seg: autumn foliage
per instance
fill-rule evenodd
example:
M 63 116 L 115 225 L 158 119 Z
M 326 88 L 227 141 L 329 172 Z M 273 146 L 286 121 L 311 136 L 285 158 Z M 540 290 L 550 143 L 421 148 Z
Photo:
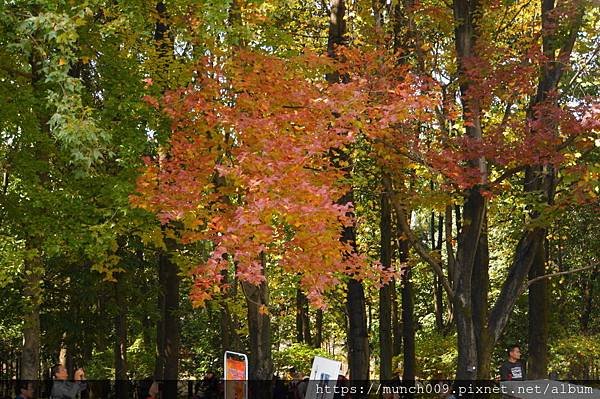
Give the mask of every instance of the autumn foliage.
M 170 145 L 159 159 L 148 159 L 146 169 L 138 183 L 139 194 L 131 199 L 135 204 L 156 213 L 163 224 L 178 224 L 182 244 L 206 240 L 214 245 L 209 259 L 194 270 L 195 282 L 192 297 L 196 304 L 202 304 L 221 280 L 221 271 L 235 264 L 237 278 L 257 285 L 264 279 L 259 255 L 266 254 L 279 260 L 279 265 L 289 272 L 302 274 L 302 284 L 312 302 L 322 306 L 321 293 L 338 283 L 341 273 L 363 278 L 378 269 L 377 264 L 369 265 L 367 261 L 352 251 L 351 244 L 340 241 L 342 228 L 352 222 L 352 203 L 338 204 L 338 200 L 348 188 L 344 175 L 344 165 L 334 161 L 336 153 L 347 150 L 357 132 L 362 94 L 352 85 L 327 85 L 322 77 L 331 61 L 309 54 L 289 61 L 251 52 L 241 52 L 225 65 L 214 67 L 206 60 L 197 74 L 197 81 L 189 87 L 167 93 L 160 101 L 148 100 L 164 111 L 172 121 Z
M 443 96 L 440 83 L 431 76 L 414 74 L 407 65 L 399 65 L 395 56 L 378 50 L 362 51 L 342 49 L 337 61 L 307 53 L 297 58 L 283 59 L 253 51 L 240 51 L 223 65 L 206 58 L 197 67 L 194 83 L 187 87 L 166 93 L 161 99 L 147 98 L 148 102 L 165 113 L 171 121 L 170 141 L 158 159 L 147 159 L 146 169 L 138 181 L 139 194 L 131 198 L 134 204 L 155 213 L 163 224 L 174 226 L 181 244 L 203 241 L 213 243 L 211 256 L 194 270 L 195 283 L 192 295 L 195 304 L 202 304 L 221 283 L 222 271 L 234 265 L 238 279 L 256 284 L 264 280 L 260 258 L 265 253 L 288 272 L 302 275 L 302 285 L 313 303 L 322 306 L 322 293 L 339 282 L 340 275 L 380 278 L 382 270 L 376 262 L 371 262 L 352 251 L 351 244 L 339 240 L 343 227 L 352 223 L 352 204 L 336 203 L 348 189 L 348 164 L 335 156 L 350 150 L 355 139 L 368 142 L 380 167 L 399 178 L 416 170 L 438 180 L 450 194 L 477 186 L 487 195 L 493 195 L 501 182 L 529 165 L 548 164 L 558 166 L 569 161 L 566 148 L 584 150 L 593 144 L 585 135 L 598 127 L 597 108 L 586 104 L 560 105 L 550 97 L 528 110 L 522 98 L 535 95 L 535 79 L 545 59 L 531 48 L 501 63 L 474 57 L 465 65 L 469 88 L 468 96 L 479 105 L 485 126 L 485 136 L 479 140 L 458 133 L 454 126 L 470 126 L 470 115 L 461 115 L 456 105 Z M 482 173 L 468 161 L 484 157 L 492 169 L 482 185 Z M 334 67 L 343 77 L 343 83 L 328 85 L 322 77 Z M 499 105 L 506 108 L 502 118 L 493 117 Z

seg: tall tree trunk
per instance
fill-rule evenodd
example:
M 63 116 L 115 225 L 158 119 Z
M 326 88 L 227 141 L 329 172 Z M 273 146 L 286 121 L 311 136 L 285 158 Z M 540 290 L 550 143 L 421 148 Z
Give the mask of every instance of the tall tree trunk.
M 437 273 L 433 273 L 434 311 L 437 331 L 443 331 L 444 326 L 443 319 L 443 289 L 441 280 Z M 430 229 L 431 249 L 437 254 L 437 258 L 441 260 L 441 251 L 443 228 L 443 218 L 439 217 L 437 225 L 435 212 L 431 212 Z M 434 189 L 433 182 L 431 183 L 431 188 Z M 437 232 L 437 242 L 436 239 L 436 230 Z
M 160 260 L 160 256 L 159 254 L 158 271 L 158 292 L 157 296 L 158 318 L 156 322 L 156 346 L 155 357 L 154 380 L 162 380 L 164 376 L 165 358 L 164 354 L 165 334 L 165 321 L 164 317 L 165 313 L 165 294 L 164 290 L 165 272 L 163 264 Z
M 242 286 L 246 297 L 248 317 L 249 338 L 250 344 L 249 369 L 249 376 L 251 380 L 261 382 L 253 384 L 254 392 L 253 397 L 269 397 L 270 393 L 270 387 L 268 383 L 272 378 L 273 368 L 271 352 L 271 329 L 270 316 L 268 312 L 269 299 L 268 282 L 266 271 L 266 255 L 261 253 L 262 272 L 265 279 L 260 285 L 256 286 L 246 282 L 242 282 Z
M 402 327 L 403 349 L 403 379 L 410 381 L 415 379 L 416 373 L 415 333 L 414 306 L 414 299 L 413 284 L 411 280 L 411 270 L 409 266 L 402 274 L 401 282 L 402 286 L 401 290 L 402 294 Z M 399 261 L 404 264 L 409 260 L 409 241 L 402 238 L 399 242 Z
M 439 332 L 443 332 L 444 328 L 444 321 L 443 316 L 444 312 L 443 299 L 443 289 L 440 277 L 436 274 L 434 274 L 434 309 L 436 324 L 436 330 Z
M 163 388 L 164 396 L 176 398 L 177 394 L 177 388 L 180 342 L 179 301 L 179 291 L 180 279 L 177 266 L 169 259 L 176 247 L 174 240 L 165 237 L 166 227 L 162 226 L 163 238 L 167 249 L 159 253 L 159 309 L 161 313 L 160 319 L 157 323 L 157 344 L 158 354 L 155 369 L 155 378 L 161 379 L 165 381 Z M 158 1 L 156 5 L 157 17 L 154 35 L 155 46 L 158 52 L 159 67 L 157 71 L 165 87 L 167 87 L 169 73 L 173 65 L 173 44 L 169 35 L 170 27 L 168 23 L 169 16 L 164 2 Z
M 127 399 L 129 395 L 129 384 L 127 372 L 127 308 L 128 310 L 125 287 L 125 274 L 121 274 L 114 286 L 115 301 L 117 312 L 114 319 L 115 329 L 114 356 L 116 399 Z
M 149 293 L 153 291 L 153 287 L 150 279 L 148 279 L 146 269 L 147 265 L 147 261 L 142 250 L 141 249 L 136 251 L 136 256 L 139 267 L 135 270 L 134 278 L 139 281 L 142 292 Z M 155 327 L 151 316 L 145 313 L 139 315 L 139 322 L 141 326 L 142 342 L 144 350 L 148 353 L 153 350 L 152 345 L 152 329 Z
M 236 322 L 229 308 L 228 302 L 229 298 L 234 297 L 236 293 L 236 289 L 237 281 L 234 279 L 232 288 L 228 288 L 224 291 L 223 296 L 220 301 L 220 309 L 219 316 L 221 331 L 221 346 L 222 352 L 228 351 L 241 352 L 241 344 L 240 339 L 236 331 Z M 229 284 L 229 274 L 227 270 L 221 271 L 222 277 L 222 283 L 225 285 Z
M 303 309 L 302 292 L 299 286 L 296 290 L 296 342 L 300 343 L 304 343 L 303 323 L 303 319 L 302 315 Z
M 166 322 L 165 318 L 166 310 L 166 274 L 165 263 L 163 259 L 166 255 L 160 250 L 158 262 L 158 293 L 157 297 L 158 317 L 156 324 L 156 353 L 154 375 L 154 380 L 163 380 L 165 367 L 165 330 Z M 155 46 L 158 54 L 159 68 L 157 68 L 157 74 L 164 82 L 165 89 L 171 57 L 170 51 L 171 45 L 169 38 L 169 34 L 168 16 L 166 6 L 161 0 L 156 3 L 156 20 L 154 36 Z M 162 227 L 163 233 L 164 238 L 164 227 Z
M 371 4 L 371 8 L 373 13 L 375 26 L 377 30 L 383 29 L 384 25 L 384 11 L 386 7 L 386 0 L 372 0 Z
M 42 302 L 42 282 L 44 270 L 44 264 L 41 247 L 43 242 L 43 237 L 39 236 L 39 232 L 28 232 L 26 240 L 27 249 L 31 251 L 32 255 L 25 263 L 25 284 L 24 288 L 25 306 L 23 332 L 23 342 L 20 373 L 22 379 L 35 381 L 39 379 L 41 334 L 40 321 L 40 306 Z M 39 141 L 35 143 L 35 151 L 37 160 L 47 164 L 50 162 L 49 155 L 52 140 L 50 136 L 48 115 L 42 109 L 36 109 L 39 129 L 42 134 Z M 35 95 L 40 101 L 46 97 L 45 87 L 43 85 L 44 79 L 41 60 L 45 57 L 39 54 L 33 47 L 29 60 L 32 73 L 31 82 Z M 48 172 L 42 169 L 37 174 L 41 190 L 48 190 L 50 178 Z
M 349 349 L 348 360 L 350 378 L 354 380 L 369 380 L 369 352 L 367 326 L 365 307 L 365 302 L 364 289 L 362 283 L 353 278 L 348 281 L 347 294 L 347 306 L 349 319 L 348 342 Z
M 392 323 L 393 337 L 392 356 L 399 356 L 402 352 L 402 332 L 401 313 L 401 309 L 399 309 L 396 279 L 392 279 L 390 283 L 392 287 L 391 289 L 392 303 Z
M 528 304 L 529 306 L 529 324 L 528 359 L 527 378 L 534 379 L 542 379 L 547 377 L 548 355 L 548 311 L 548 279 L 542 279 L 532 284 L 529 288 Z M 545 274 L 545 250 L 543 245 L 539 245 L 529 273 L 529 280 Z
M 478 366 L 478 361 L 475 325 L 473 318 L 472 289 L 472 278 L 484 222 L 484 217 L 487 206 L 485 198 L 481 195 L 478 184 L 465 192 L 466 199 L 463 210 L 463 219 L 462 228 L 458 238 L 458 246 L 455 270 L 455 295 L 454 306 L 457 330 L 458 344 L 458 364 L 456 378 L 460 380 L 469 380 L 477 378 Z M 482 131 L 480 117 L 480 101 L 469 92 L 470 86 L 466 65 L 469 59 L 475 56 L 477 29 L 476 19 L 480 12 L 480 5 L 478 0 L 454 0 L 455 43 L 460 81 L 461 100 L 465 119 L 469 122 L 465 127 L 467 136 L 474 140 L 482 140 Z M 479 171 L 481 184 L 485 184 L 487 180 L 487 163 L 484 157 L 468 161 L 470 166 Z
M 486 380 L 491 378 L 491 357 L 494 343 L 491 338 L 488 327 L 489 311 L 488 304 L 489 284 L 489 257 L 487 216 L 486 212 L 474 263 L 472 279 L 472 296 L 473 324 L 475 329 L 475 333 L 477 354 L 477 378 L 481 380 Z
M 310 323 L 308 300 L 306 296 L 299 286 L 296 291 L 296 328 L 297 342 L 302 343 L 311 344 Z
M 557 17 L 554 0 L 541 0 L 542 31 L 542 49 L 547 61 L 541 69 L 536 95 L 532 100 L 529 108 L 527 117 L 529 121 L 548 118 L 548 115 L 536 116 L 535 107 L 548 101 L 556 104 L 556 99 L 549 99 L 549 95 L 557 89 L 561 78 L 570 58 L 582 21 L 585 8 L 582 2 L 576 14 L 566 19 L 565 26 L 569 28 L 564 38 L 559 39 L 556 33 Z M 533 284 L 529 289 L 529 351 L 531 365 L 528 370 L 530 378 L 541 378 L 547 376 L 548 352 L 548 281 L 544 279 Z M 549 204 L 553 203 L 556 169 L 551 165 L 534 165 L 526 168 L 524 188 L 525 192 L 542 194 L 543 200 Z M 545 229 L 536 238 L 536 248 L 529 274 L 530 278 L 534 278 L 544 274 L 547 252 L 544 243 L 546 239 Z M 543 123 L 546 129 L 550 129 L 557 135 L 558 129 L 557 122 L 551 118 Z M 530 215 L 534 218 L 540 217 L 536 211 L 532 211 Z
M 362 282 L 356 279 L 351 277 L 347 284 L 347 299 L 346 306 L 348 317 L 348 363 L 350 378 L 354 380 L 360 380 L 365 381 L 369 379 L 369 360 L 370 358 L 368 336 L 365 293 Z M 342 241 L 351 244 L 356 252 L 356 239 L 354 226 L 348 226 L 343 229 Z M 341 199 L 340 203 L 344 203 L 352 202 L 352 190 Z
M 587 334 L 589 333 L 590 324 L 592 313 L 593 305 L 594 291 L 595 281 L 599 273 L 592 273 L 591 278 L 587 278 L 582 282 L 583 290 L 583 304 L 584 308 L 581 315 L 580 320 L 580 326 L 582 333 Z
M 41 335 L 40 322 L 40 306 L 42 299 L 42 289 L 41 285 L 43 270 L 43 265 L 41 257 L 37 254 L 25 262 L 25 271 L 26 275 L 25 280 L 24 296 L 26 299 L 26 305 L 24 315 L 23 340 L 21 367 L 21 379 L 36 381 L 39 379 L 40 349 L 40 339 Z
M 302 321 L 304 342 L 308 345 L 312 342 L 310 326 L 310 316 L 308 300 L 305 295 L 304 297 L 304 304 L 302 313 L 303 323 Z
M 177 383 L 179 372 L 180 332 L 179 303 L 180 299 L 179 295 L 180 279 L 177 265 L 172 262 L 167 254 L 162 254 L 160 258 L 161 267 L 163 268 L 163 274 L 164 280 L 161 285 L 164 289 L 164 343 L 164 381 L 165 379 L 164 391 L 165 397 L 171 397 L 175 398 L 177 395 Z M 173 250 L 174 242 L 171 245 L 167 244 L 168 249 Z
M 389 282 L 379 289 L 379 337 L 380 359 L 380 380 L 391 380 L 392 376 L 392 311 L 392 289 L 394 288 L 393 283 Z M 392 251 L 391 222 L 391 209 L 388 194 L 384 192 L 381 196 L 380 217 L 380 261 L 383 268 L 387 269 L 391 268 Z
M 323 310 L 321 309 L 317 309 L 315 319 L 315 332 L 313 346 L 315 348 L 321 348 L 323 339 Z
M 350 378 L 356 380 L 367 380 L 369 376 L 369 352 L 364 288 L 361 281 L 350 278 L 347 285 L 347 312 L 349 321 L 348 330 L 348 361 Z M 345 0 L 330 0 L 330 17 L 327 52 L 330 57 L 336 58 L 336 46 L 344 45 L 346 32 L 345 13 L 346 9 Z M 356 251 L 355 226 L 344 227 L 341 240 L 346 243 L 350 243 Z M 337 201 L 341 204 L 346 204 L 353 201 L 353 192 L 351 190 Z M 340 76 L 337 71 L 327 75 L 327 81 L 332 84 L 340 82 Z M 339 165 L 344 161 L 349 163 L 349 156 L 342 152 L 334 162 Z M 346 175 L 350 174 L 350 168 L 345 168 Z
M 230 314 L 226 301 L 222 300 L 220 303 L 219 321 L 221 332 L 221 350 L 224 354 L 225 351 L 238 351 L 233 348 L 231 339 L 233 331 L 231 331 Z
M 180 337 L 179 302 L 179 294 L 180 278 L 178 274 L 178 267 L 170 260 L 169 255 L 174 249 L 175 243 L 170 239 L 165 239 L 167 250 L 161 252 L 158 259 L 159 267 L 159 292 L 158 296 L 159 314 L 159 319 L 157 322 L 157 354 L 154 375 L 155 379 L 165 381 L 163 390 L 167 397 L 176 397 L 179 365 Z
M 453 210 L 452 205 L 447 205 L 445 211 L 445 239 L 447 258 L 447 272 L 448 280 L 453 287 L 455 268 L 454 246 L 453 241 Z M 450 299 L 448 301 L 448 323 L 444 331 L 445 336 L 448 332 L 448 327 L 452 325 L 454 318 L 453 305 Z
M 337 46 L 344 45 L 345 41 L 346 29 L 345 15 L 346 9 L 345 0 L 330 0 L 330 18 L 327 51 L 329 56 L 335 58 L 335 51 Z M 328 78 L 329 83 L 337 83 L 339 79 L 339 75 L 334 75 Z
M 457 379 L 462 380 L 476 379 L 478 362 L 475 323 L 473 319 L 472 276 L 478 254 L 483 257 L 484 253 L 477 254 L 479 248 L 483 221 L 483 213 L 485 209 L 485 200 L 477 190 L 472 190 L 465 205 L 463 214 L 464 220 L 462 233 L 459 237 L 455 282 L 455 301 L 454 305 L 458 344 L 458 358 Z M 482 259 L 476 263 L 482 264 Z M 475 306 L 484 306 L 482 303 Z

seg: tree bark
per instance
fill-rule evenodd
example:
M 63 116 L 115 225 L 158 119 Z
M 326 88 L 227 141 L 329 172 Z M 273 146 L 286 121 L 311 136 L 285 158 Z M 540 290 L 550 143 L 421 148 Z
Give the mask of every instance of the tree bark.
M 411 280 L 411 268 L 406 268 L 402 275 L 401 281 L 402 285 L 401 291 L 402 301 L 402 327 L 403 349 L 403 379 L 409 381 L 414 380 L 416 375 L 415 331 L 414 308 L 414 299 L 413 284 Z M 399 259 L 402 264 L 407 264 L 409 257 L 409 242 L 405 239 L 401 239 L 398 244 L 399 250 Z
M 486 204 L 484 199 L 477 190 L 470 190 L 467 201 L 464 206 L 463 213 L 463 226 L 459 241 L 454 284 L 455 292 L 454 305 L 458 344 L 458 355 L 457 380 L 469 380 L 477 377 L 477 350 L 475 326 L 473 318 L 472 287 L 472 279 L 482 228 Z
M 542 279 L 529 286 L 529 290 L 528 303 L 529 307 L 528 328 L 529 333 L 527 378 L 531 379 L 540 379 L 547 378 L 548 358 L 548 316 L 549 312 L 548 295 L 548 279 Z M 546 252 L 543 245 L 538 245 L 534 260 L 529 273 L 529 280 L 546 274 L 545 261 L 545 256 Z
M 329 56 L 335 58 L 336 47 L 345 44 L 346 25 L 345 18 L 345 13 L 346 9 L 345 0 L 331 0 L 330 5 L 330 15 L 328 39 L 327 51 Z M 332 75 L 331 79 L 338 81 L 339 75 L 337 75 L 338 78 Z
M 303 306 L 302 297 L 302 292 L 300 288 L 297 288 L 296 291 L 296 342 L 300 343 L 304 343 L 303 323 L 302 310 Z
M 543 229 L 536 228 L 525 233 L 519 241 L 512 263 L 509 269 L 507 277 L 503 285 L 499 296 L 490 312 L 489 323 L 489 332 L 492 336 L 493 342 L 497 342 L 507 322 L 515 303 L 523 289 L 523 285 L 531 267 L 539 243 L 544 234 Z
M 26 299 L 25 304 L 23 335 L 23 342 L 21 362 L 21 379 L 37 381 L 40 375 L 40 347 L 41 343 L 40 306 L 42 302 L 42 282 L 44 270 L 44 262 L 41 256 L 42 252 L 41 248 L 43 240 L 39 232 L 26 232 L 26 248 L 32 252 L 32 257 L 25 262 L 25 278 L 24 295 Z M 47 164 L 49 163 L 49 146 L 50 134 L 48 122 L 50 117 L 41 109 L 36 109 L 36 115 L 40 132 L 44 134 L 35 145 L 35 150 L 37 159 Z M 37 98 L 43 99 L 46 95 L 43 85 L 44 79 L 42 67 L 42 56 L 32 47 L 29 61 L 32 73 L 31 82 L 33 90 Z M 41 190 L 46 190 L 49 186 L 50 178 L 45 166 L 37 174 Z
M 591 317 L 592 315 L 594 292 L 595 281 L 599 273 L 592 273 L 591 277 L 586 279 L 582 282 L 583 290 L 583 300 L 584 308 L 580 320 L 580 325 L 582 333 L 589 334 Z
M 475 326 L 473 318 L 472 287 L 472 278 L 484 222 L 487 204 L 477 185 L 463 193 L 466 199 L 463 209 L 463 221 L 458 239 L 458 247 L 456 259 L 454 282 L 453 286 L 455 290 L 454 306 L 457 330 L 458 348 L 458 363 L 456 379 L 467 380 L 476 379 L 478 372 L 478 359 Z M 455 43 L 460 81 L 461 99 L 465 120 L 469 122 L 465 127 L 467 136 L 475 140 L 481 140 L 483 135 L 481 125 L 479 100 L 469 92 L 471 86 L 468 77 L 466 64 L 468 59 L 475 56 L 475 50 L 477 35 L 476 17 L 480 11 L 479 0 L 455 0 L 453 4 L 455 23 Z M 485 184 L 487 180 L 487 164 L 485 158 L 481 158 L 469 160 L 470 166 L 479 170 L 480 176 L 479 184 Z
M 128 389 L 129 385 L 127 369 L 127 304 L 124 279 L 126 275 L 122 274 L 118 279 L 114 286 L 115 301 L 117 312 L 114 319 L 115 329 L 114 356 L 115 368 L 115 377 L 116 399 L 127 399 L 129 395 Z
M 306 296 L 299 286 L 296 291 L 296 328 L 297 342 L 302 343 L 311 344 L 310 323 L 308 300 Z
M 362 282 L 350 276 L 347 286 L 347 299 L 346 306 L 348 317 L 348 363 L 350 378 L 354 380 L 360 380 L 365 381 L 369 379 L 369 362 L 370 354 L 369 349 L 365 295 Z M 356 251 L 356 235 L 354 226 L 346 226 L 343 230 L 341 240 L 346 243 L 350 243 L 354 251 Z M 340 203 L 345 204 L 349 202 L 353 202 L 353 192 L 349 191 L 340 199 Z
M 268 286 L 266 270 L 266 256 L 261 253 L 262 272 L 265 279 L 260 285 L 256 286 L 246 282 L 242 282 L 242 286 L 246 297 L 248 317 L 249 338 L 250 344 L 249 369 L 249 379 L 262 382 L 253 386 L 256 390 L 253 397 L 269 397 L 270 393 L 270 388 L 268 383 L 272 378 L 273 368 L 271 352 L 271 331 L 270 316 L 268 312 L 269 298 Z
M 158 318 L 156 322 L 156 346 L 155 359 L 154 380 L 162 380 L 164 376 L 165 358 L 164 354 L 165 334 L 165 294 L 164 290 L 165 272 L 163 265 L 159 257 L 158 268 L 158 292 L 157 296 Z
M 179 294 L 180 278 L 178 274 L 178 267 L 170 259 L 166 253 L 161 255 L 160 261 L 163 272 L 164 280 L 161 285 L 164 289 L 164 342 L 164 378 L 165 382 L 164 389 L 165 397 L 177 397 L 177 385 L 179 366 L 180 336 L 179 301 Z M 174 247 L 173 244 L 167 246 L 171 251 Z
M 26 275 L 25 280 L 24 296 L 26 299 L 26 310 L 24 314 L 23 343 L 21 361 L 21 379 L 35 381 L 39 380 L 40 348 L 40 339 L 41 335 L 40 322 L 40 305 L 42 301 L 42 287 L 41 287 L 43 268 L 43 263 L 41 257 L 37 254 L 25 263 L 25 271 Z
M 443 317 L 443 289 L 440 277 L 435 272 L 433 275 L 434 311 L 437 331 L 443 331 L 444 326 Z M 431 242 L 432 249 L 437 254 L 437 258 L 441 260 L 442 235 L 443 233 L 443 218 L 440 217 L 436 226 L 436 216 L 434 211 L 431 214 L 430 228 Z M 438 234 L 436 242 L 436 230 Z M 433 188 L 433 183 L 431 183 L 431 188 Z
M 379 289 L 379 338 L 380 360 L 380 380 L 391 380 L 392 376 L 392 358 L 393 354 L 392 347 L 392 293 L 393 285 L 390 281 Z M 391 233 L 391 209 L 389 201 L 388 194 L 384 192 L 381 196 L 380 217 L 380 261 L 383 269 L 391 269 L 392 250 L 391 245 L 392 240 Z
M 401 314 L 401 310 L 399 309 L 396 279 L 393 279 L 390 283 L 392 287 L 391 289 L 392 293 L 392 321 L 393 339 L 392 356 L 399 356 L 402 352 L 402 333 Z
M 163 258 L 166 255 L 160 250 L 158 262 L 158 294 L 157 298 L 158 314 L 158 319 L 156 323 L 156 353 L 154 375 L 154 380 L 163 380 L 165 367 L 165 338 L 166 290 L 165 283 L 167 278 L 165 266 Z M 168 17 L 166 6 L 162 1 L 158 1 L 156 5 L 157 16 L 154 35 L 155 46 L 159 55 L 158 60 L 162 67 L 157 68 L 157 73 L 162 80 L 166 80 L 168 74 L 170 58 L 171 58 L 170 49 Z M 164 226 L 163 229 L 162 227 L 164 237 Z
M 369 352 L 364 288 L 361 282 L 351 277 L 347 285 L 347 301 L 346 305 L 349 322 L 348 331 L 348 361 L 350 378 L 356 380 L 368 380 L 369 374 Z M 327 52 L 330 57 L 336 58 L 336 46 L 344 45 L 346 32 L 345 13 L 346 9 L 345 0 L 330 0 L 330 15 Z M 341 239 L 344 243 L 349 243 L 356 250 L 355 230 L 354 226 L 344 227 Z M 346 204 L 353 201 L 353 193 L 351 189 L 337 201 L 341 204 Z M 336 71 L 327 75 L 327 81 L 332 84 L 340 82 L 340 74 Z M 338 155 L 339 159 L 332 161 L 338 165 L 343 161 L 349 162 L 349 156 L 342 151 Z M 346 175 L 350 175 L 350 168 L 345 168 Z
M 348 343 L 349 347 L 348 360 L 350 378 L 354 380 L 369 380 L 369 352 L 366 313 L 365 310 L 366 306 L 363 286 L 361 282 L 352 278 L 348 281 L 347 296 L 347 306 L 349 318 Z
M 445 242 L 447 257 L 447 271 L 448 281 L 453 285 L 455 270 L 455 260 L 453 238 L 453 223 L 453 210 L 452 205 L 447 205 L 445 212 Z M 453 305 L 452 301 L 449 297 L 448 304 L 448 322 L 447 326 L 450 326 L 453 322 L 454 318 Z M 443 331 L 445 336 L 449 330 L 446 327 Z
M 313 347 L 315 348 L 319 348 L 322 346 L 323 336 L 323 310 L 321 309 L 317 309 L 316 313 L 315 322 L 315 333 Z
M 139 281 L 141 292 L 148 293 L 153 292 L 154 288 L 152 283 L 152 279 L 148 279 L 148 274 L 146 269 L 148 266 L 148 262 L 142 249 L 138 249 L 135 254 L 137 263 L 139 266 L 135 271 L 133 278 Z M 145 313 L 139 315 L 138 321 L 139 321 L 141 328 L 143 350 L 148 353 L 156 349 L 152 347 L 153 344 L 152 331 L 155 327 L 151 316 L 145 312 Z
M 487 212 L 484 218 L 484 223 L 478 245 L 472 277 L 472 291 L 473 321 L 475 332 L 477 355 L 477 378 L 481 380 L 486 380 L 492 378 L 490 369 L 491 363 L 491 357 L 494 344 L 489 333 L 488 325 L 489 319 L 488 299 L 489 289 L 489 256 L 487 218 Z
M 233 287 L 228 288 L 224 291 L 223 296 L 220 301 L 220 310 L 219 315 L 222 334 L 221 337 L 221 348 L 223 352 L 228 351 L 240 352 L 242 347 L 239 336 L 236 331 L 236 321 L 229 308 L 228 301 L 230 297 L 235 297 L 237 282 L 234 278 Z M 227 270 L 222 270 L 222 283 L 225 285 L 229 284 L 229 274 Z
M 164 380 L 163 392 L 166 397 L 177 397 L 177 386 L 180 344 L 179 299 L 179 291 L 180 279 L 177 266 L 170 260 L 170 256 L 176 247 L 176 243 L 165 235 L 166 227 L 162 227 L 166 249 L 159 252 L 159 294 L 158 298 L 160 315 L 160 319 L 157 323 L 157 350 L 158 354 L 155 367 L 155 378 Z M 158 54 L 159 67 L 157 71 L 165 87 L 167 86 L 169 72 L 173 63 L 173 46 L 171 38 L 169 37 L 170 29 L 168 22 L 169 16 L 164 2 L 158 1 L 156 5 L 157 17 L 155 26 L 154 39 Z

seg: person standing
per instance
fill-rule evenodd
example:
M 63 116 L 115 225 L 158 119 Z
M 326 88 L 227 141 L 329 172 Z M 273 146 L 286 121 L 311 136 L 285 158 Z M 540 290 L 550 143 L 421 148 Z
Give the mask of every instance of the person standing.
M 526 378 L 526 370 L 524 365 L 521 361 L 521 351 L 519 345 L 511 345 L 507 350 L 508 360 L 501 365 L 500 370 L 500 381 L 524 381 Z
M 85 380 L 84 372 L 82 368 L 77 369 L 74 374 L 74 382 L 67 381 L 68 377 L 68 373 L 66 369 L 63 365 L 58 364 L 52 368 L 54 380 L 50 396 L 50 399 L 75 399 L 78 394 L 88 388 L 84 380 Z
M 196 397 L 202 399 L 215 399 L 218 397 L 219 389 L 219 379 L 213 371 L 208 371 L 205 375 L 203 379 L 196 384 L 195 391 Z
M 287 399 L 287 390 L 285 385 L 281 378 L 277 375 L 273 375 L 273 399 Z
M 153 399 L 157 398 L 160 391 L 160 387 L 159 383 L 152 378 L 151 376 L 140 381 L 138 388 L 137 397 L 141 399 Z

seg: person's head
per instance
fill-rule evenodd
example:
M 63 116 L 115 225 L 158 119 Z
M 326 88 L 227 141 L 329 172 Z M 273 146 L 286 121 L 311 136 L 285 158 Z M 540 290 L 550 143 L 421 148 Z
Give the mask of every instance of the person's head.
M 61 364 L 56 364 L 58 365 L 53 366 L 52 371 L 53 378 L 57 380 L 67 380 L 68 378 L 68 373 L 66 368 Z
M 29 399 L 33 398 L 34 393 L 34 389 L 33 384 L 31 381 L 19 381 L 17 385 L 17 395 L 25 399 Z
M 149 389 L 148 393 L 151 398 L 156 398 L 159 392 L 159 385 L 157 381 L 154 381 L 151 385 Z
M 508 347 L 507 352 L 509 360 L 514 361 L 512 362 L 520 360 L 521 356 L 521 350 L 519 345 L 514 344 Z
M 290 376 L 293 378 L 298 378 L 298 373 L 295 367 L 291 366 L 293 367 L 289 367 L 288 371 Z
M 213 379 L 215 376 L 214 372 L 211 370 L 210 370 L 206 372 L 204 378 L 208 380 Z

